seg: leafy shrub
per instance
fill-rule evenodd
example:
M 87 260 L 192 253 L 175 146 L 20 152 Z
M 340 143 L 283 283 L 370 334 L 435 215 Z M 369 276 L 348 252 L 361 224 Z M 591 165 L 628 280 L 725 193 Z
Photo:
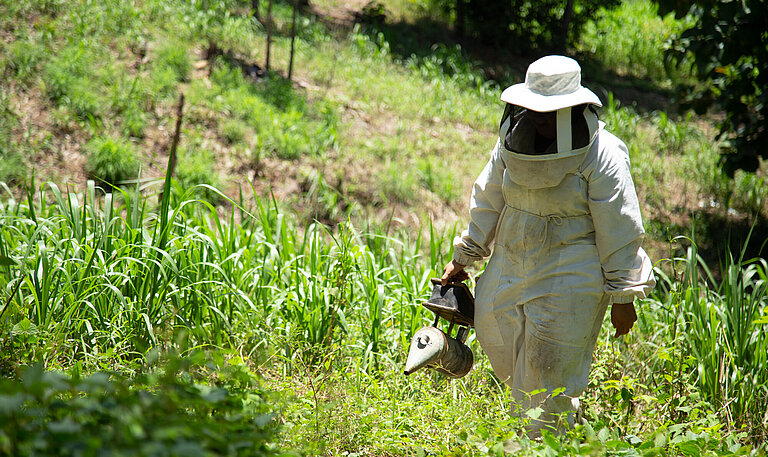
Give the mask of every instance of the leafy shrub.
M 3 109 L 0 112 L 0 182 L 11 183 L 17 183 L 23 181 L 26 176 L 27 165 L 20 149 L 13 138 L 13 128 L 17 125 L 17 120 L 14 114 L 8 109 Z M 6 92 L 0 92 L 0 106 L 6 107 L 8 99 Z
M 44 66 L 43 78 L 47 95 L 61 106 L 66 106 L 73 110 L 76 115 L 82 119 L 99 118 L 102 114 L 102 107 L 103 103 L 94 84 L 93 77 L 95 70 L 99 68 L 97 56 L 93 51 L 81 45 L 67 47 L 62 50 Z
M 152 65 L 156 69 L 167 69 L 171 71 L 176 81 L 187 81 L 192 68 L 192 63 L 188 52 L 188 48 L 181 42 L 174 40 L 164 41 L 158 48 Z
M 29 78 L 37 73 L 39 65 L 45 54 L 45 50 L 43 46 L 29 39 L 20 39 L 8 45 L 7 49 L 2 52 L 6 55 L 5 60 L 5 71 L 10 73 L 21 82 L 27 82 Z
M 760 168 L 761 160 L 768 160 L 768 150 L 765 146 L 768 142 L 768 110 L 767 95 L 764 88 L 768 85 L 768 50 L 765 31 L 765 3 L 758 0 L 747 0 L 736 2 L 726 0 L 712 1 L 705 4 L 689 1 L 672 1 L 660 0 L 659 5 L 661 11 L 674 13 L 679 17 L 687 14 L 691 19 L 686 29 L 672 40 L 668 55 L 672 61 L 687 64 L 691 61 L 697 79 L 685 82 L 676 87 L 682 111 L 692 109 L 701 115 L 709 111 L 728 113 L 718 121 L 719 133 L 717 138 L 724 140 L 721 151 L 723 171 L 732 178 L 736 170 L 755 172 Z
M 488 43 L 503 45 L 516 51 L 550 49 L 554 47 L 563 49 L 577 41 L 584 25 L 595 15 L 599 7 L 611 8 L 619 4 L 619 0 L 602 1 L 590 0 L 583 0 L 568 2 L 572 7 L 571 11 L 567 11 L 563 2 L 551 0 L 542 1 L 520 0 L 506 1 L 496 0 L 462 0 L 464 12 L 464 24 L 457 24 L 469 33 Z M 432 0 L 433 5 L 453 11 L 458 2 L 442 0 Z
M 99 373 L 83 378 L 45 371 L 38 365 L 26 368 L 17 379 L 1 379 L 0 385 L 0 455 L 49 455 L 70 456 L 93 455 L 146 455 L 169 456 L 178 455 L 265 456 L 277 454 L 270 443 L 274 436 L 273 415 L 269 413 L 264 393 L 255 389 L 255 377 L 243 366 L 221 366 L 217 376 L 224 381 L 222 386 L 201 385 L 190 372 L 181 372 L 183 361 L 174 361 L 159 375 L 141 375 L 131 379 Z
M 619 73 L 642 78 L 650 78 L 657 82 L 666 82 L 669 78 L 676 80 L 683 77 L 683 73 L 668 72 L 664 55 L 665 43 L 682 30 L 685 23 L 681 20 L 676 20 L 671 14 L 661 19 L 657 14 L 657 5 L 649 0 L 622 2 L 618 8 L 612 10 L 602 9 L 595 20 L 587 23 L 580 44 L 580 48 L 595 55 L 603 64 L 615 69 Z
M 209 151 L 197 149 L 196 147 L 191 147 L 181 154 L 176 173 L 177 178 L 183 189 L 190 191 L 197 197 L 214 204 L 220 201 L 221 197 L 218 193 L 204 186 L 220 187 L 219 179 L 214 170 L 215 163 L 215 159 Z
M 216 111 L 229 116 L 235 116 L 254 128 L 257 139 L 257 146 L 260 150 L 256 156 L 262 157 L 272 155 L 285 159 L 295 159 L 304 155 L 319 155 L 336 145 L 338 118 L 333 104 L 326 102 L 311 105 L 293 89 L 289 82 L 276 77 L 270 78 L 258 84 L 253 84 L 244 77 L 240 69 L 230 66 L 225 60 L 217 60 L 212 73 L 210 88 L 196 85 L 190 95 L 190 104 L 206 104 Z
M 86 146 L 87 153 L 86 172 L 92 177 L 111 186 L 116 186 L 122 181 L 136 177 L 138 168 L 138 163 L 134 148 L 128 143 L 108 137 L 96 137 L 89 142 Z
M 229 144 L 234 144 L 242 142 L 245 138 L 247 130 L 245 123 L 238 119 L 228 119 L 220 122 L 219 129 L 221 134 Z

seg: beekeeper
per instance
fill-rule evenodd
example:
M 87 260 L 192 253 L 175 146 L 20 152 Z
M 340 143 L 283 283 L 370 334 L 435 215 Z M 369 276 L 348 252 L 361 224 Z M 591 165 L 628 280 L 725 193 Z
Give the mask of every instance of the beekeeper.
M 477 280 L 475 321 L 477 336 L 497 376 L 511 387 L 518 413 L 540 406 L 544 413 L 529 425 L 530 434 L 537 435 L 546 425 L 562 431 L 564 417 L 572 427 L 575 411 L 579 409 L 578 397 L 586 389 L 592 355 L 605 312 L 609 305 L 616 336 L 626 334 L 637 320 L 633 300 L 644 297 L 655 285 L 651 261 L 641 246 L 644 234 L 639 205 L 630 172 L 628 150 L 624 143 L 606 130 L 593 109 L 602 105 L 596 94 L 581 85 L 581 68 L 575 60 L 562 56 L 547 56 L 530 64 L 524 82 L 505 89 L 500 97 L 507 105 L 501 120 L 499 137 L 488 162 L 474 184 L 470 202 L 470 222 L 467 230 L 454 240 L 454 257 L 445 267 L 442 280 L 467 278 L 464 267 L 491 255 L 484 272 Z M 531 391 L 547 390 L 531 396 Z

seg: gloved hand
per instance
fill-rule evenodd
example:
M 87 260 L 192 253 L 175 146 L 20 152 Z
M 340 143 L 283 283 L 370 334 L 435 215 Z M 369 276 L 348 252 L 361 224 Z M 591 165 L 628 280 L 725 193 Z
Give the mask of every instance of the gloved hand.
M 619 336 L 627 334 L 637 320 L 636 312 L 633 303 L 619 304 L 621 303 L 615 303 L 611 305 L 611 322 L 616 330 L 614 338 L 618 338 Z
M 443 286 L 447 285 L 448 281 L 451 280 L 455 282 L 461 282 L 470 278 L 464 269 L 467 266 L 458 263 L 452 260 L 444 267 L 444 273 L 441 279 L 441 283 Z

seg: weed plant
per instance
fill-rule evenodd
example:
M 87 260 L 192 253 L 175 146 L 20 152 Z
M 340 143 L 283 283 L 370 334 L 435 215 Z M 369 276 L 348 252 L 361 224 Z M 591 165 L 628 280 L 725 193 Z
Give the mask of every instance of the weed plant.
M 729 180 L 721 170 L 719 164 L 719 144 L 711 140 L 707 131 L 688 116 L 678 120 L 672 119 L 663 112 L 640 113 L 635 107 L 623 105 L 610 93 L 600 118 L 605 121 L 607 129 L 626 142 L 631 160 L 633 177 L 646 205 L 655 208 L 666 208 L 670 203 L 666 189 L 658 187 L 659 182 L 674 183 L 683 201 L 696 202 L 695 209 L 712 206 L 727 209 L 735 206 L 754 215 L 766 211 L 766 205 L 764 183 L 756 176 L 739 175 L 737 180 Z
M 508 392 L 494 379 L 481 351 L 470 337 L 479 364 L 471 376 L 452 383 L 421 373 L 407 382 L 399 375 L 410 335 L 431 320 L 417 304 L 429 294 L 429 280 L 446 260 L 444 248 L 455 233 L 429 230 L 429 237 L 376 225 L 362 231 L 348 222 L 331 229 L 315 222 L 300 231 L 273 201 L 257 198 L 251 210 L 235 201 L 229 214 L 175 192 L 168 180 L 158 211 L 138 190 L 99 195 L 93 184 L 82 194 L 63 194 L 53 183 L 29 193 L 25 203 L 6 196 L 0 209 L 0 273 L 6 306 L 2 314 L 3 366 L 12 368 L 21 362 L 37 360 L 48 367 L 134 364 L 152 349 L 175 348 L 183 336 L 185 347 L 218 347 L 236 350 L 268 376 L 271 388 L 286 393 L 285 422 L 290 423 L 284 446 L 340 452 L 424 452 L 450 455 L 456 448 L 468 453 L 516 449 L 531 456 L 550 448 L 565 456 L 586 448 L 592 452 L 647 452 L 743 454 L 746 442 L 764 443 L 761 421 L 766 397 L 765 356 L 766 263 L 735 259 L 720 286 L 697 274 L 704 266 L 693 251 L 672 261 L 680 277 L 663 275 L 660 293 L 644 302 L 639 329 L 623 342 L 600 341 L 590 390 L 584 395 L 590 425 L 562 438 L 549 437 L 541 444 L 516 438 L 524 419 L 499 419 L 509 404 Z M 337 435 L 334 423 L 345 429 L 345 434 Z
M 674 278 L 663 276 L 662 297 L 669 332 L 668 338 L 677 338 L 678 331 L 690 350 L 696 373 L 696 379 L 704 396 L 726 409 L 728 421 L 759 423 L 763 421 L 764 407 L 768 398 L 768 363 L 765 358 L 768 353 L 768 339 L 766 335 L 766 307 L 768 300 L 767 263 L 762 259 L 745 259 L 743 251 L 735 256 L 731 254 L 726 260 L 721 281 L 715 281 L 708 267 L 698 254 L 695 243 L 687 248 L 684 257 L 674 259 Z
M 43 80 L 45 84 L 47 95 L 55 102 L 72 110 L 75 115 L 84 120 L 100 118 L 103 114 L 102 108 L 106 103 L 99 92 L 93 90 L 91 76 L 105 70 L 103 66 L 96 64 L 100 59 L 99 52 L 83 42 L 78 45 L 65 47 L 57 56 L 47 62 L 43 71 Z
M 274 444 L 276 425 L 263 391 L 258 390 L 258 377 L 246 367 L 232 359 L 227 364 L 221 354 L 207 359 L 201 352 L 188 359 L 165 362 L 159 367 L 131 377 L 103 372 L 83 376 L 77 365 L 71 368 L 72 376 L 46 371 L 39 365 L 28 366 L 17 377 L 0 379 L 0 452 L 4 455 L 29 455 L 34 454 L 67 456 L 103 454 L 261 456 L 286 455 L 276 450 Z
M 332 104 L 326 104 L 316 107 L 307 105 L 288 84 L 276 78 L 267 82 L 255 84 L 246 81 L 239 68 L 234 68 L 224 60 L 219 60 L 212 73 L 210 88 L 198 83 L 192 86 L 190 93 L 191 104 L 210 109 L 216 114 L 229 115 L 252 129 L 260 156 L 275 156 L 285 159 L 295 159 L 304 155 L 319 155 L 336 144 L 337 121 Z
M 5 57 L 2 63 L 4 76 L 11 77 L 23 84 L 28 84 L 31 79 L 36 73 L 43 58 L 45 50 L 43 46 L 31 37 L 19 37 L 16 41 L 5 45 L 2 53 Z
M 172 73 L 175 81 L 183 82 L 188 80 L 192 68 L 192 64 L 187 45 L 173 39 L 169 39 L 161 42 L 154 53 L 153 66 L 162 69 L 166 69 Z
M 90 176 L 100 183 L 106 184 L 106 188 L 109 189 L 137 176 L 139 166 L 135 149 L 131 144 L 111 137 L 96 137 L 89 142 L 86 147 L 88 151 L 86 169 Z
M 14 139 L 13 133 L 18 124 L 17 115 L 8 107 L 7 102 L 9 95 L 4 91 L 0 89 L 0 106 L 2 106 L 2 111 L 0 111 L 0 181 L 13 184 L 24 182 L 27 172 L 27 164 L 23 157 L 21 149 Z
M 113 348 L 122 348 L 127 355 L 146 351 L 183 326 L 195 342 L 227 346 L 234 332 L 257 333 L 261 339 L 270 331 L 313 347 L 331 344 L 335 340 L 328 333 L 347 331 L 351 318 L 345 304 L 361 302 L 360 293 L 383 295 L 398 284 L 391 276 L 407 279 L 416 262 L 395 273 L 382 266 L 383 259 L 404 263 L 420 256 L 411 246 L 375 253 L 362 243 L 367 236 L 350 228 L 335 235 L 333 244 L 326 244 L 326 232 L 319 224 L 308 227 L 301 236 L 271 202 L 258 202 L 256 211 L 242 213 L 243 223 L 234 224 L 235 210 L 223 220 L 212 206 L 174 197 L 176 208 L 158 214 L 148 212 L 147 201 L 136 192 L 123 190 L 99 198 L 92 184 L 83 195 L 64 194 L 52 183 L 35 195 L 30 191 L 26 205 L 11 199 L 4 205 L 3 243 L 4 262 L 13 267 L 4 278 L 7 290 L 22 283 L 5 316 L 12 327 L 25 319 L 30 320 L 22 326 L 44 336 L 49 348 L 26 348 L 50 364 L 62 354 L 47 353 L 57 344 L 65 344 L 77 358 L 98 354 Z M 350 287 L 350 259 L 365 260 L 369 274 L 354 277 L 360 284 Z M 398 320 L 412 320 L 411 309 L 400 307 Z M 365 313 L 385 312 L 383 300 L 378 308 Z M 399 291 L 387 300 L 397 301 L 405 291 Z M 29 204 L 34 197 L 40 200 L 39 206 Z M 378 353 L 374 343 L 372 361 Z

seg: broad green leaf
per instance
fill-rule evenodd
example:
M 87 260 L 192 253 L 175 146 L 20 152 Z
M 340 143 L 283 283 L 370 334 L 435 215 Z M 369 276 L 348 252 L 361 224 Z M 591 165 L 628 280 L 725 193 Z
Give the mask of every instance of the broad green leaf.
M 553 435 L 549 430 L 543 429 L 541 433 L 543 441 L 550 447 L 555 450 L 560 450 L 560 444 L 558 440 Z
M 74 421 L 72 418 L 66 417 L 59 421 L 52 421 L 47 424 L 47 429 L 54 435 L 73 435 L 78 433 L 82 430 L 82 426 Z
M 608 428 L 604 427 L 597 433 L 597 437 L 600 442 L 605 444 L 610 437 L 610 432 Z
M 0 395 L 0 418 L 11 415 L 22 406 L 24 402 L 24 393 L 17 393 L 12 395 Z M 0 424 L 4 421 L 0 420 Z
M 27 335 L 36 335 L 40 333 L 38 327 L 27 318 L 25 318 L 13 326 L 11 332 L 12 336 Z
M 525 412 L 526 416 L 534 420 L 540 419 L 539 418 L 544 411 L 541 407 L 537 407 L 528 410 Z
M 637 446 L 641 444 L 642 440 L 638 437 L 635 435 L 627 435 L 625 438 L 629 444 L 633 446 Z
M 701 456 L 701 449 L 699 445 L 695 442 L 689 441 L 685 441 L 679 443 L 676 445 L 679 451 L 683 454 L 689 457 L 697 457 Z

